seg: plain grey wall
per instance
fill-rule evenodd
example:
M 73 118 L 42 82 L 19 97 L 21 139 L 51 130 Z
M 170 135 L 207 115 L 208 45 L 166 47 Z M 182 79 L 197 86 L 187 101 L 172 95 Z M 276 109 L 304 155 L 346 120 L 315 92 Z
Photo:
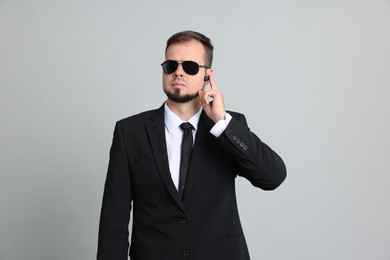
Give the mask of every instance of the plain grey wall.
M 173 33 L 186 29 L 198 30 L 211 37 L 216 48 L 214 66 L 216 81 L 225 96 L 227 108 L 245 113 L 252 129 L 284 158 L 288 168 L 288 178 L 281 188 L 273 192 L 266 192 L 253 188 L 244 178 L 237 181 L 241 216 L 252 258 L 273 260 L 286 259 L 338 259 L 343 260 L 390 259 L 390 159 L 390 103 L 390 0 L 306 0 L 200 1 L 48 0 L 0 0 L 0 260 L 82 260 L 95 258 L 99 215 L 113 129 L 116 120 L 161 105 L 165 99 L 161 85 L 161 63 L 164 58 L 165 41 Z

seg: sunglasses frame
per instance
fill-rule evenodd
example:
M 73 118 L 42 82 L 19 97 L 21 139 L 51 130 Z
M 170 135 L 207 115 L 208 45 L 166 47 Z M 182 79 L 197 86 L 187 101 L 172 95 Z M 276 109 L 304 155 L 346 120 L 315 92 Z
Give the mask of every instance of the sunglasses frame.
M 204 65 L 199 65 L 197 62 L 188 60 L 180 62 L 173 60 L 166 60 L 161 64 L 164 74 L 168 74 L 167 75 L 174 73 L 177 69 L 180 64 L 181 64 L 183 69 L 186 74 L 191 75 L 193 76 L 198 74 L 200 69 L 201 68 L 205 68 L 207 69 L 211 67 Z M 197 66 L 197 70 L 196 73 L 192 73 L 192 71 L 188 71 L 186 64 L 190 64 L 189 63 L 193 64 Z M 173 63 L 171 62 L 176 63 L 176 65 L 175 69 L 171 72 L 167 71 L 167 66 L 165 66 L 169 63 Z

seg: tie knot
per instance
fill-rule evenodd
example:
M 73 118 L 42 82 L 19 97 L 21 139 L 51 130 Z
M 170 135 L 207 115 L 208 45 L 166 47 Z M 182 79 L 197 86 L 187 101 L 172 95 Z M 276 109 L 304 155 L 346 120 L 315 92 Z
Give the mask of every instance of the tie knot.
M 193 128 L 192 124 L 188 122 L 185 122 L 180 125 L 180 126 L 183 131 L 188 131 L 193 129 Z

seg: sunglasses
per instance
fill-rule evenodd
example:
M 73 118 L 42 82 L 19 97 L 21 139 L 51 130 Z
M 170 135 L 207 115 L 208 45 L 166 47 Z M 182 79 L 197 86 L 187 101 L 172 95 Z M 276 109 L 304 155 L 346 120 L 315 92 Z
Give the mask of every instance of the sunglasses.
M 209 68 L 208 66 L 204 65 L 200 65 L 197 63 L 193 61 L 187 61 L 179 62 L 172 60 L 167 60 L 161 64 L 163 71 L 166 74 L 170 74 L 176 71 L 178 67 L 179 64 L 181 64 L 184 71 L 186 73 L 190 75 L 196 75 L 199 71 L 199 69 L 200 67 Z

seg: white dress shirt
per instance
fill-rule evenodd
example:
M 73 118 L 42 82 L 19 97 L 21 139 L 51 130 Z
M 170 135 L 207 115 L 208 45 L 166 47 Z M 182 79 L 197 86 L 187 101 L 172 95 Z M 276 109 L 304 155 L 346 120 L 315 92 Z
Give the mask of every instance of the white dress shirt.
M 183 132 L 180 126 L 183 122 L 188 122 L 192 124 L 193 128 L 192 132 L 193 136 L 193 140 L 195 144 L 195 138 L 202 109 L 201 109 L 192 117 L 188 121 L 184 121 L 179 118 L 175 113 L 171 111 L 165 102 L 165 110 L 164 114 L 165 126 L 165 132 L 169 165 L 170 170 L 172 179 L 177 189 L 178 189 L 180 172 L 181 146 L 183 136 Z M 210 131 L 215 137 L 219 137 L 223 132 L 225 130 L 231 119 L 231 115 L 226 113 L 225 119 L 218 121 Z

